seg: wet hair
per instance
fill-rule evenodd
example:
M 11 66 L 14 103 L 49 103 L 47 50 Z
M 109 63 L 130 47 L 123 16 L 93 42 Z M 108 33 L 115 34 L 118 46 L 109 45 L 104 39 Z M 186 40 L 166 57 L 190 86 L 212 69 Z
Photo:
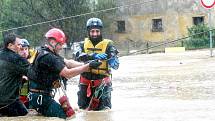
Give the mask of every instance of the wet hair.
M 17 35 L 13 33 L 10 33 L 4 36 L 4 48 L 7 48 L 9 44 L 10 43 L 14 43 L 16 40 Z

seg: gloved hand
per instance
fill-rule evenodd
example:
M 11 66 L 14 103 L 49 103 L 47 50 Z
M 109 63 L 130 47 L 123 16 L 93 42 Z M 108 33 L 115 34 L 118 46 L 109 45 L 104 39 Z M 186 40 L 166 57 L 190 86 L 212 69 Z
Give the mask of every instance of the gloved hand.
M 88 54 L 84 53 L 83 53 L 79 55 L 77 59 L 79 61 L 85 62 L 90 60 L 90 56 Z
M 94 59 L 103 60 L 107 59 L 107 54 L 106 53 L 96 54 L 97 53 L 93 54 L 93 57 Z
M 89 67 L 95 69 L 96 69 L 103 63 L 95 60 L 93 60 L 89 62 Z
M 113 57 L 109 60 L 108 61 L 108 65 L 109 63 L 110 67 L 116 70 L 117 70 L 119 66 L 119 62 L 118 58 Z

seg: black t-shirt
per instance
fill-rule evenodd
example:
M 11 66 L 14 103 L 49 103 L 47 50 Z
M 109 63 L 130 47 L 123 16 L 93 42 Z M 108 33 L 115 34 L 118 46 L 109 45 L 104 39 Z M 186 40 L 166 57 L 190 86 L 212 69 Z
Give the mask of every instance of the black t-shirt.
M 0 51 L 0 105 L 4 105 L 9 104 L 13 102 L 17 99 L 19 98 L 19 91 L 21 83 L 21 79 L 23 75 L 26 75 L 30 66 L 30 65 L 26 59 L 21 57 L 21 56 L 10 50 L 5 48 Z
M 62 70 L 65 66 L 64 59 L 58 55 L 52 52 L 52 51 L 45 47 L 43 47 L 39 53 L 39 54 L 36 59 L 34 63 L 32 68 L 34 68 L 34 73 L 37 73 L 35 74 L 29 74 L 30 78 L 33 82 L 34 83 L 30 83 L 30 88 L 39 89 L 45 89 L 50 90 L 52 85 L 52 82 L 60 79 L 60 75 L 59 75 Z

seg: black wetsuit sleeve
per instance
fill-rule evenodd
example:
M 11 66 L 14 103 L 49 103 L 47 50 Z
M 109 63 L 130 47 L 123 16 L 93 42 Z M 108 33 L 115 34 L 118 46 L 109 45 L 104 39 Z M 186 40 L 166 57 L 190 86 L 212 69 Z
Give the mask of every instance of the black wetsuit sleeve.
M 19 70 L 21 74 L 26 75 L 27 75 L 28 71 L 30 67 L 30 64 L 27 60 L 27 59 L 20 57 L 19 58 L 17 62 L 19 66 L 16 68 L 20 68 L 17 70 Z
M 117 57 L 117 56 L 119 52 L 113 44 L 113 42 L 110 42 L 107 47 L 106 52 L 107 55 L 108 53 L 108 58 Z

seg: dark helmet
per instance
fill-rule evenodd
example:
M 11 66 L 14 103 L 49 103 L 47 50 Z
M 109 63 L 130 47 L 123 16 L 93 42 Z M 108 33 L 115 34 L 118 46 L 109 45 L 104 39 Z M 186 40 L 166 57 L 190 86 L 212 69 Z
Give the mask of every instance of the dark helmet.
M 30 47 L 30 45 L 28 41 L 29 40 L 23 39 L 21 39 L 21 46 L 24 47 Z
M 103 24 L 101 20 L 102 19 L 96 18 L 92 18 L 88 19 L 86 26 L 88 31 L 89 30 L 92 28 L 99 28 L 99 29 L 103 28 Z

